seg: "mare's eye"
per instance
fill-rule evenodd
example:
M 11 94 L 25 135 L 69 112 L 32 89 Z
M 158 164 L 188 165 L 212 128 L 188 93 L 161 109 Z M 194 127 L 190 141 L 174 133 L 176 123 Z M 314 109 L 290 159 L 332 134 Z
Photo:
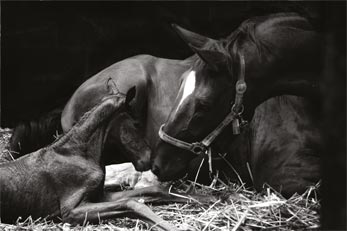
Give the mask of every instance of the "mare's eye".
M 197 111 L 204 112 L 209 112 L 211 110 L 211 106 L 208 104 L 203 102 L 199 102 L 197 105 Z

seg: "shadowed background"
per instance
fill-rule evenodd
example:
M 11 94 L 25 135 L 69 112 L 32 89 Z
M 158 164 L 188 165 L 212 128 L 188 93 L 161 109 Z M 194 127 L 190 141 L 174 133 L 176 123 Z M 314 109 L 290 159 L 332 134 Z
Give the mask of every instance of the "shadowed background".
M 139 54 L 149 54 L 162 57 L 182 59 L 193 54 L 173 31 L 169 24 L 174 22 L 193 31 L 215 38 L 220 38 L 229 34 L 244 20 L 252 16 L 281 11 L 299 11 L 310 16 L 319 28 L 322 24 L 321 20 L 325 12 L 321 4 L 304 4 L 303 8 L 297 3 L 282 3 L 220 2 L 216 3 L 186 2 L 153 3 L 149 2 L 44 2 L 2 2 L 2 39 L 1 43 L 2 53 L 2 115 L 1 125 L 5 127 L 11 127 L 20 120 L 33 118 L 55 107 L 61 103 L 65 103 L 75 89 L 85 80 L 106 67 L 122 59 Z
M 220 38 L 229 34 L 244 20 L 252 16 L 282 11 L 296 11 L 309 17 L 315 28 L 322 33 L 323 41 L 322 47 L 323 55 L 322 59 L 323 63 L 321 76 L 323 97 L 322 114 L 322 124 L 326 137 L 326 145 L 323 158 L 324 181 L 323 188 L 323 227 L 345 229 L 346 217 L 345 211 L 346 203 L 346 174 L 345 170 L 346 158 L 346 112 L 346 3 L 341 2 L 181 2 L 38 2 L 1 2 L 1 127 L 13 127 L 18 121 L 32 119 L 65 103 L 79 85 L 88 78 L 110 65 L 127 57 L 139 54 L 149 54 L 160 57 L 182 59 L 193 54 L 171 29 L 170 23 L 174 22 L 188 29 L 213 38 Z

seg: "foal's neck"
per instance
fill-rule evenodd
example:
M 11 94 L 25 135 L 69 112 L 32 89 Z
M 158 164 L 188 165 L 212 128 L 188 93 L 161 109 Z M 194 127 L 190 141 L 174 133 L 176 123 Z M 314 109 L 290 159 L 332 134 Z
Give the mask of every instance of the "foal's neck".
M 48 148 L 59 154 L 66 155 L 77 155 L 85 157 L 83 158 L 93 159 L 97 163 L 101 164 L 101 157 L 102 151 L 106 137 L 108 128 L 109 121 L 112 115 L 115 111 L 117 107 L 115 106 L 116 104 L 113 100 L 109 100 L 97 106 L 85 114 L 77 124 L 66 134 L 52 145 Z

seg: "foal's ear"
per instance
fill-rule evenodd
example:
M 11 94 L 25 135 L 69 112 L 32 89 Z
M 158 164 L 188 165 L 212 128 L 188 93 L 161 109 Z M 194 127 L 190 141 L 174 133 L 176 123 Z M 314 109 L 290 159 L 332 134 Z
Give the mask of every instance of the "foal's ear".
M 126 94 L 126 105 L 129 105 L 130 103 L 134 98 L 136 94 L 136 87 L 134 86 L 131 88 L 130 88 Z

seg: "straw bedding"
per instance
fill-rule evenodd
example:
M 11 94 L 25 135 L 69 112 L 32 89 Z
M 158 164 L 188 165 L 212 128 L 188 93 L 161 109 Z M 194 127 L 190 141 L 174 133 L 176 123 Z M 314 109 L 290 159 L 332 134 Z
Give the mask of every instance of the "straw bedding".
M 258 193 L 239 185 L 228 182 L 222 182 L 217 179 L 212 185 L 206 186 L 187 181 L 181 181 L 175 182 L 174 187 L 178 188 L 185 188 L 189 187 L 198 193 L 212 195 L 218 195 L 215 200 L 207 204 L 202 204 L 194 201 L 184 204 L 172 204 L 157 206 L 150 206 L 154 212 L 177 227 L 182 230 L 280 230 L 318 230 L 320 226 L 320 203 L 317 196 L 320 184 L 311 187 L 302 195 L 294 195 L 288 199 L 283 198 L 280 194 L 274 191 L 268 186 L 264 186 L 263 192 Z M 42 219 L 34 220 L 29 217 L 18 220 L 16 225 L 9 225 L 0 223 L 0 230 L 112 230 L 151 230 L 156 229 L 137 219 L 123 218 L 108 221 L 104 221 L 98 225 L 84 224 L 83 226 L 73 227 L 68 224 L 56 223 Z M 11 155 L 7 148 L 11 133 L 11 129 L 0 129 L 0 162 L 11 161 Z

